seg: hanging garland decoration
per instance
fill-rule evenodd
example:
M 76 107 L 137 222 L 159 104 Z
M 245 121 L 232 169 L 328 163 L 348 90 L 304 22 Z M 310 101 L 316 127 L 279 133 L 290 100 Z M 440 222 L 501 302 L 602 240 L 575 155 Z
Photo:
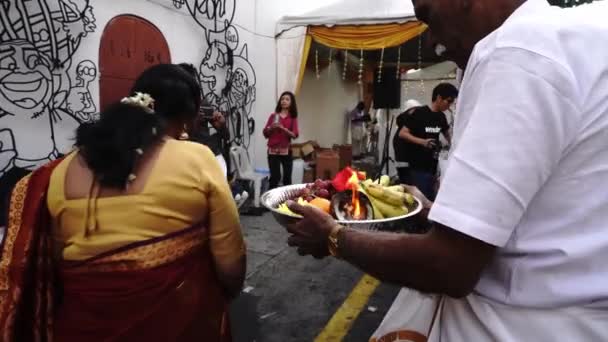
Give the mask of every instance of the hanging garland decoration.
M 364 96 L 363 81 L 364 58 L 364 51 L 362 48 L 360 51 L 359 71 L 358 75 L 359 95 L 359 99 L 362 100 Z
M 361 85 L 362 85 L 363 81 L 363 75 L 364 57 L 364 53 L 362 48 L 360 51 L 360 54 L 359 68 L 358 77 L 358 84 Z
M 422 35 L 418 35 L 418 55 L 417 68 L 420 72 L 422 69 Z M 420 80 L 420 94 L 423 99 L 425 95 L 425 86 L 423 77 L 421 75 Z
M 404 88 L 404 97 L 407 98 L 408 96 L 409 91 L 410 87 L 409 80 L 407 76 L 405 77 Z
M 396 79 L 400 79 L 400 72 L 401 54 L 401 46 L 399 46 L 398 49 L 398 56 L 396 70 Z
M 383 47 L 381 51 L 381 55 L 379 65 L 378 80 L 377 78 L 378 83 L 381 83 L 382 79 L 382 73 L 384 62 L 383 63 L 384 57 L 385 48 Z
M 316 77 L 318 81 L 320 78 L 319 61 L 319 53 L 317 48 L 315 51 L 315 59 Z
M 328 70 L 328 74 L 331 74 L 331 68 L 333 60 L 333 49 L 330 48 L 329 53 L 329 61 Z
M 348 65 L 348 50 L 344 50 L 344 61 L 342 77 L 343 80 L 346 80 L 346 77 Z

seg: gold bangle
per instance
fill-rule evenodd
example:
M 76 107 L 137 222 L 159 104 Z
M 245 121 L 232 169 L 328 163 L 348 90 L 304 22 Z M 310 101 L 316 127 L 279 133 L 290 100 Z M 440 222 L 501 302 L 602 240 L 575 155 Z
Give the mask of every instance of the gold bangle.
M 337 225 L 332 229 L 328 237 L 328 248 L 330 255 L 331 255 L 336 258 L 340 259 L 341 257 L 339 254 L 339 243 L 338 239 L 340 231 L 345 228 L 343 226 Z

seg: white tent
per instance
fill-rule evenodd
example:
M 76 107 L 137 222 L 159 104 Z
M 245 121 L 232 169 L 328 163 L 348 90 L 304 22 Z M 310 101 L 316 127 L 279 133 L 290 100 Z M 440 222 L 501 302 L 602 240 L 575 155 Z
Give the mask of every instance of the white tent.
M 360 26 L 374 29 L 374 40 L 371 44 L 364 35 L 360 35 L 361 42 L 356 42 L 352 48 L 359 49 L 377 49 L 388 47 L 391 42 L 401 43 L 418 35 L 426 29 L 424 25 L 416 20 L 412 4 L 410 0 L 343 0 L 331 5 L 300 15 L 283 17 L 278 23 L 276 28 L 277 68 L 277 95 L 285 90 L 297 92 L 303 73 L 311 41 L 320 39 L 311 31 L 315 28 L 324 27 L 335 28 L 341 26 L 345 27 Z M 339 44 L 350 44 L 344 40 L 339 40 Z M 351 46 L 353 37 L 357 38 L 357 34 L 351 35 Z M 322 45 L 327 43 L 321 40 Z M 384 40 L 387 45 L 382 45 Z M 386 29 L 386 34 L 382 31 Z
M 283 17 L 279 22 L 277 26 L 278 33 L 295 26 L 324 25 L 330 26 L 339 25 L 365 25 L 376 24 L 399 23 L 415 20 L 414 10 L 411 1 L 405 0 L 378 0 L 374 1 L 366 0 L 343 0 L 331 5 L 300 15 Z
M 418 80 L 431 81 L 435 80 L 439 81 L 446 80 L 455 80 L 457 75 L 457 64 L 448 61 L 432 65 L 422 69 L 410 70 L 402 75 L 402 79 L 412 81 Z

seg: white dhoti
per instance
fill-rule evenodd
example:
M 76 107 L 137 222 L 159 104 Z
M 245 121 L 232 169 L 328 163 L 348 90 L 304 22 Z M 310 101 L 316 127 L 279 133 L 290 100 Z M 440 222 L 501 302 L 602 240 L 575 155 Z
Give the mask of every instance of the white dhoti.
M 454 342 L 452 341 L 499 341 L 503 342 L 536 341 L 608 341 L 608 309 L 577 307 L 537 309 L 508 306 L 494 302 L 476 295 L 471 295 L 463 299 L 446 298 L 439 321 L 439 328 L 433 332 L 430 341 Z M 441 336 L 433 336 L 437 332 Z
M 511 342 L 532 341 L 536 342 L 573 341 L 608 341 L 608 310 L 604 304 L 596 308 L 586 307 L 550 308 L 542 309 L 508 306 L 474 295 L 470 295 L 463 299 L 444 298 L 436 320 L 434 313 L 439 296 L 423 294 L 417 291 L 405 288 L 400 292 L 381 324 L 369 342 L 416 342 L 420 341 L 437 342 L 483 342 L 488 341 Z
M 357 125 L 353 124 L 351 129 L 352 131 L 352 152 L 353 156 L 358 156 L 364 153 L 366 149 L 367 141 L 366 132 L 365 126 L 361 125 Z

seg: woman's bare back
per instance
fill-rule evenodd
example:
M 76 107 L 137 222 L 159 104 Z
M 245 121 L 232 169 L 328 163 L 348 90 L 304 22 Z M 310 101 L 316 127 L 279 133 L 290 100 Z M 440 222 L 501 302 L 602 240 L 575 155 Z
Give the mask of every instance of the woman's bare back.
M 105 187 L 101 187 L 96 197 L 100 198 L 107 197 L 111 197 L 140 194 L 143 191 L 159 157 L 161 151 L 165 144 L 161 143 L 150 149 L 144 152 L 139 161 L 136 165 L 133 174 L 137 176 L 134 181 L 129 182 L 127 186 L 123 189 Z M 79 154 L 73 158 L 67 170 L 64 188 L 65 198 L 69 200 L 87 198 L 90 196 L 94 179 L 94 174 L 88 166 L 82 154 L 75 152 Z

